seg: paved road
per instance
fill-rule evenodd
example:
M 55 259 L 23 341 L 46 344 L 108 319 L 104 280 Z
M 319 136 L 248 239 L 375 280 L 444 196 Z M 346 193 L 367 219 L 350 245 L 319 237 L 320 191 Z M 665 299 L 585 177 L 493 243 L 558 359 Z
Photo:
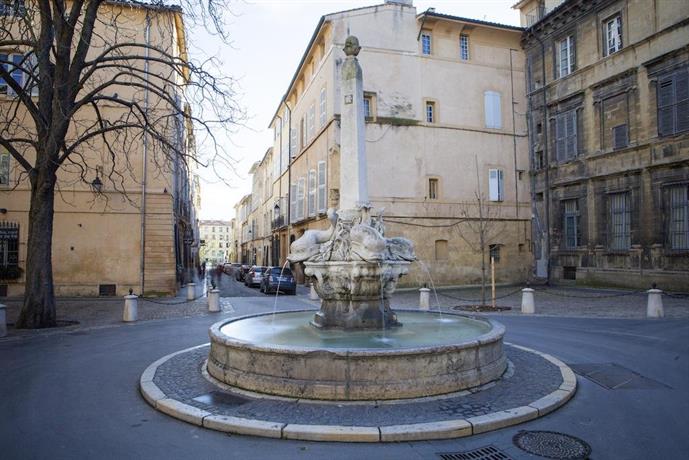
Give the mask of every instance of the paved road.
M 592 459 L 680 459 L 689 451 L 689 438 L 685 435 L 689 424 L 689 320 L 636 320 L 498 316 L 508 328 L 506 340 L 548 352 L 570 363 L 617 363 L 669 386 L 651 389 L 608 390 L 579 376 L 579 391 L 569 404 L 552 414 L 526 424 L 468 438 L 442 441 L 373 445 L 300 442 L 221 434 L 187 424 L 153 410 L 141 397 L 136 386 L 141 372 L 152 362 L 168 353 L 206 342 L 208 326 L 222 318 L 273 309 L 271 297 L 231 298 L 234 313 L 153 321 L 0 341 L 0 457 L 10 459 L 141 458 L 334 459 L 368 458 L 385 459 L 437 459 L 437 452 L 456 452 L 492 444 L 517 459 L 534 459 L 512 445 L 512 436 L 522 429 L 556 430 L 578 436 L 593 445 Z M 315 303 L 302 296 L 283 296 L 279 308 L 315 308 Z
M 220 297 L 247 297 L 264 296 L 265 294 L 261 293 L 258 287 L 249 288 L 242 283 L 244 282 L 236 281 L 234 277 L 223 273 L 219 279 L 214 273 L 209 273 L 208 276 L 216 285 L 216 287 L 220 289 Z M 298 286 L 297 291 L 298 293 L 303 294 L 307 293 L 309 289 L 303 286 Z

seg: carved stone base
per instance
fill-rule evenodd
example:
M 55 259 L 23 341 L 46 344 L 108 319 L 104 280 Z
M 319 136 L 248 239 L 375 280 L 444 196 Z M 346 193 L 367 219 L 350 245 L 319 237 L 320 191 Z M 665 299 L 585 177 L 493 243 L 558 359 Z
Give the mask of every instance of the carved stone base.
M 314 287 L 321 299 L 321 308 L 310 324 L 317 327 L 351 329 L 378 329 L 389 328 L 401 325 L 390 307 L 389 300 L 401 276 L 407 273 L 410 262 L 404 261 L 365 262 L 360 261 L 339 261 L 335 262 L 305 262 L 305 274 L 313 279 Z
M 363 329 L 386 329 L 403 325 L 397 320 L 397 316 L 389 306 L 389 300 L 374 299 L 376 300 L 322 300 L 320 311 L 315 314 L 311 324 L 320 328 Z

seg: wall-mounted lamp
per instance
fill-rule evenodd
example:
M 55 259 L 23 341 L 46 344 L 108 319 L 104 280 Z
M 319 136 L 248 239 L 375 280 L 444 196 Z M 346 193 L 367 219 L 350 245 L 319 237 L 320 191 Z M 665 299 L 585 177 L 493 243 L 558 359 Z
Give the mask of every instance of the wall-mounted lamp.
M 94 192 L 98 194 L 102 193 L 103 185 L 103 184 L 99 176 L 97 175 L 95 179 L 91 182 L 91 186 Z

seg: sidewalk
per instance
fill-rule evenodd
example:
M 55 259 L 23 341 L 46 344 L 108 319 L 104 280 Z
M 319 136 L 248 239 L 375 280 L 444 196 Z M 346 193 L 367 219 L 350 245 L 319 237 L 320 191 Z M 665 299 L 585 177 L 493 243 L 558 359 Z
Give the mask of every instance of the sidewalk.
M 642 319 L 646 317 L 647 296 L 645 292 L 615 289 L 587 288 L 560 286 L 532 286 L 535 290 L 534 295 L 537 315 L 618 318 L 623 319 Z M 481 295 L 480 288 L 456 289 L 437 288 L 437 296 L 431 291 L 431 310 L 437 309 L 438 305 L 444 309 L 459 311 L 463 310 L 455 307 L 467 307 L 479 304 Z M 496 306 L 501 307 L 510 307 L 511 309 L 498 312 L 502 314 L 521 315 L 521 286 L 510 286 L 496 288 Z M 663 295 L 663 301 L 665 317 L 670 319 L 689 318 L 689 297 Z M 413 290 L 393 294 L 393 308 L 417 308 L 419 301 L 419 292 Z M 490 304 L 490 286 L 486 290 L 486 303 Z

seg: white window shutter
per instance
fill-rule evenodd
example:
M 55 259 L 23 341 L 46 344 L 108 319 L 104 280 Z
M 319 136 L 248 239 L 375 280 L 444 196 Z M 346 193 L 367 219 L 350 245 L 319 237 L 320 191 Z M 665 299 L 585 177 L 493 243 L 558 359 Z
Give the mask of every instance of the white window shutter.
M 326 184 L 326 162 L 321 160 L 318 164 L 318 212 L 325 212 L 327 204 L 326 203 L 326 191 L 327 193 Z
M 489 201 L 500 201 L 499 192 L 499 169 L 489 169 Z
M 316 170 L 311 169 L 308 174 L 308 215 L 313 217 L 316 213 L 316 193 L 317 189 L 316 176 Z
M 290 222 L 294 222 L 296 218 L 297 196 L 297 186 L 293 182 L 290 186 L 290 210 L 289 214 Z
M 504 199 L 504 175 L 502 170 L 498 170 L 498 201 L 503 201 Z
M 499 93 L 492 91 L 486 91 L 484 94 L 485 125 L 487 128 L 500 129 L 502 128 L 501 111 L 501 97 Z

